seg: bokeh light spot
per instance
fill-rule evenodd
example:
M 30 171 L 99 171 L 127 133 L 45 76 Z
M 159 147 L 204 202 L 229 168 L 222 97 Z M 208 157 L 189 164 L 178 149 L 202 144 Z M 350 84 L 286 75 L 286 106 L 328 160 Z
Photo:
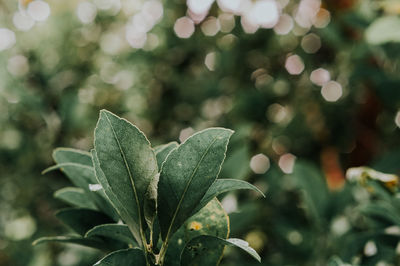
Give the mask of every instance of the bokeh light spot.
M 298 75 L 302 73 L 305 67 L 302 59 L 297 55 L 291 55 L 286 59 L 285 66 L 286 70 L 292 75 Z
M 250 161 L 250 167 L 254 173 L 259 174 L 263 174 L 267 172 L 270 167 L 270 162 L 269 158 L 265 155 L 260 153 L 252 157 Z
M 325 100 L 329 102 L 334 102 L 338 100 L 342 96 L 343 92 L 342 87 L 338 82 L 334 81 L 329 81 L 322 87 L 321 92 L 322 95 Z
M 194 33 L 195 29 L 194 23 L 190 18 L 186 17 L 182 17 L 178 19 L 177 19 L 174 26 L 174 30 L 176 34 L 179 38 L 188 38 Z
M 323 86 L 325 84 L 330 81 L 331 77 L 330 76 L 329 70 L 328 72 L 327 70 L 322 68 L 318 68 L 318 69 L 313 70 L 310 75 L 310 78 L 311 82 L 319 86 Z
M 10 48 L 14 45 L 16 41 L 16 37 L 14 32 L 6 28 L 0 28 L 0 51 L 2 51 Z
M 44 21 L 49 17 L 51 10 L 50 12 L 50 7 L 48 3 L 41 0 L 36 0 L 31 2 L 30 2 L 27 8 L 27 12 L 32 19 L 36 21 Z
M 301 45 L 301 46 L 305 52 L 311 54 L 315 53 L 320 49 L 321 45 L 321 40 L 319 36 L 313 33 L 311 33 L 306 35 L 302 38 Z

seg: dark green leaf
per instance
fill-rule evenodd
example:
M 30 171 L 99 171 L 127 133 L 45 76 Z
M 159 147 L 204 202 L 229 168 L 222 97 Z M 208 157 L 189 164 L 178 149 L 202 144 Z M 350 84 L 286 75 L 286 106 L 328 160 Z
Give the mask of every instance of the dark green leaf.
M 83 236 L 89 230 L 96 226 L 102 224 L 111 223 L 114 221 L 110 217 L 100 212 L 94 210 L 81 208 L 67 208 L 69 209 L 64 209 L 57 212 L 55 216 L 67 225 L 77 233 Z
M 293 171 L 293 177 L 298 187 L 304 192 L 303 194 L 309 213 L 314 217 L 316 222 L 319 222 L 321 217 L 325 214 L 329 193 L 324 177 L 315 166 L 307 162 L 297 160 L 295 164 Z
M 225 157 L 228 141 L 233 131 L 221 128 L 211 128 L 200 132 L 191 136 L 177 148 L 173 150 L 168 156 L 162 167 L 158 189 L 158 215 L 160 223 L 162 239 L 165 239 L 171 236 L 190 216 L 218 175 Z
M 190 241 L 185 247 L 182 253 L 181 258 L 181 265 L 184 266 L 189 265 L 193 266 L 212 265 L 208 258 L 212 257 L 215 253 L 217 247 L 222 244 L 222 245 L 235 246 L 240 248 L 245 251 L 254 258 L 261 263 L 261 258 L 253 248 L 251 248 L 247 242 L 243 240 L 235 238 L 228 239 L 224 239 L 209 235 L 203 235 L 195 238 Z
M 128 227 L 128 226 L 121 224 L 102 224 L 97 226 L 96 226 L 91 229 L 86 233 L 85 237 L 93 238 L 94 237 L 104 237 L 109 238 L 120 241 L 129 245 L 133 247 L 139 246 L 138 245 L 136 241 L 133 237 Z
M 393 224 L 399 226 L 400 226 L 400 216 L 398 210 L 391 205 L 390 203 L 384 201 L 380 201 L 375 203 L 370 203 L 360 208 L 360 211 L 371 218 L 376 219 L 379 221 L 384 221 L 389 225 Z
M 229 236 L 229 220 L 228 216 L 217 199 L 215 198 L 210 202 L 196 214 L 188 219 L 184 224 L 173 236 L 170 241 L 166 255 L 166 265 L 171 266 L 179 266 L 180 262 L 175 258 L 179 258 L 186 244 L 195 237 L 202 235 L 211 235 L 225 239 Z M 216 265 L 221 258 L 224 250 L 224 245 L 218 245 L 213 253 L 208 257 L 210 264 L 208 265 Z
M 99 249 L 105 250 L 109 249 L 103 241 L 97 239 L 93 239 L 85 238 L 78 236 L 57 236 L 55 237 L 43 237 L 36 240 L 31 244 L 35 245 L 42 244 L 42 243 L 49 242 L 58 242 L 74 244 L 86 246 Z
M 143 253 L 142 250 L 134 248 L 135 249 L 130 249 L 120 250 L 113 252 L 109 254 L 95 264 L 93 265 L 100 266 L 126 266 L 130 265 L 139 266 L 144 266 L 146 265 L 146 261 Z

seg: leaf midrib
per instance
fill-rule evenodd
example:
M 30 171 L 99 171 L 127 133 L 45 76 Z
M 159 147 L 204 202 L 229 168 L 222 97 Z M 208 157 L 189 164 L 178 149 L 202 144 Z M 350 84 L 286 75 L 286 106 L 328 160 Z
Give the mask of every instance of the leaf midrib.
M 193 179 L 193 178 L 197 171 L 206 154 L 207 154 L 213 144 L 215 143 L 219 136 L 216 136 L 207 148 L 203 153 L 202 156 L 197 164 L 190 177 L 189 181 L 186 186 L 179 201 L 176 209 L 173 216 L 169 227 L 167 232 L 166 239 L 164 240 L 168 241 L 168 236 L 169 238 L 170 233 L 175 221 L 176 217 L 184 198 L 185 198 L 185 195 Z
M 142 230 L 142 226 L 141 219 L 142 221 L 140 206 L 138 197 L 134 180 L 129 166 L 126 159 L 125 154 L 117 137 L 116 133 L 112 124 L 107 114 L 105 114 L 107 120 L 111 128 L 115 139 L 117 143 L 122 157 L 124 162 L 124 164 L 127 169 L 128 173 L 131 183 L 135 197 L 135 199 L 137 206 L 140 230 Z

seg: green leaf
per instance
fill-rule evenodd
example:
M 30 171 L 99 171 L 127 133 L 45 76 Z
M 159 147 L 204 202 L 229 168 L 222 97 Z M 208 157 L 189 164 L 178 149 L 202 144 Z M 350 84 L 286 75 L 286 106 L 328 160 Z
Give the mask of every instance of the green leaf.
M 297 160 L 294 167 L 292 174 L 298 188 L 304 192 L 303 195 L 307 206 L 307 210 L 312 217 L 313 217 L 315 222 L 319 222 L 322 216 L 324 216 L 327 209 L 327 204 L 330 193 L 327 187 L 324 176 L 320 172 L 315 166 L 307 162 Z
M 245 189 L 253 190 L 259 192 L 264 198 L 265 196 L 258 188 L 251 184 L 245 181 L 233 179 L 217 179 L 210 187 L 205 194 L 202 199 L 193 212 L 194 213 L 198 212 L 203 207 L 214 198 L 222 193 L 227 192 L 234 190 Z
M 127 205 L 124 205 L 114 193 L 109 184 L 108 181 L 100 167 L 96 152 L 92 149 L 92 154 L 93 164 L 95 169 L 96 177 L 98 181 L 102 186 L 104 190 L 105 194 L 117 212 L 120 218 L 126 223 L 137 242 L 141 247 L 142 245 L 141 238 L 138 224 L 136 219 L 130 215 L 130 213 L 128 210 Z
M 162 164 L 165 160 L 170 152 L 174 149 L 180 145 L 178 143 L 174 141 L 163 145 L 161 145 L 154 147 L 154 152 L 155 150 L 158 166 L 158 168 L 161 169 Z
M 32 245 L 36 245 L 48 242 L 58 242 L 74 244 L 86 246 L 98 249 L 106 250 L 108 249 L 107 245 L 103 241 L 96 239 L 85 238 L 78 236 L 58 236 L 54 237 L 43 237 L 36 240 L 32 243 Z
M 143 207 L 144 211 L 145 220 L 151 232 L 152 234 L 154 222 L 157 215 L 156 216 L 157 210 L 157 187 L 159 180 L 159 174 L 156 174 L 153 179 L 151 183 L 150 183 L 145 195 L 144 208 Z
M 133 247 L 139 246 L 138 245 L 136 241 L 133 237 L 127 225 L 119 224 L 102 224 L 97 226 L 96 226 L 89 230 L 85 235 L 86 238 L 100 237 L 104 237 L 120 241 L 129 245 Z
M 74 185 L 83 189 L 86 191 L 90 190 L 89 189 L 89 184 L 97 183 L 96 182 L 94 174 L 93 169 L 93 168 L 94 167 L 83 164 L 72 162 L 67 162 L 63 163 L 60 163 L 56 165 L 50 167 L 46 169 L 41 174 L 45 174 L 51 171 L 60 169 L 60 170 L 66 174 L 66 175 Z
M 67 163 L 77 163 L 82 164 L 88 166 L 92 166 L 91 156 L 89 152 L 84 151 L 70 148 L 56 148 L 53 152 L 53 157 L 54 161 L 58 164 Z
M 211 235 L 225 239 L 229 236 L 229 218 L 218 200 L 215 198 L 210 202 L 196 214 L 188 219 L 184 224 L 174 235 L 171 239 L 167 250 L 165 262 L 166 266 L 180 266 L 180 261 L 175 258 L 179 258 L 184 248 L 189 241 L 194 238 L 201 235 Z M 224 245 L 219 245 L 209 258 L 210 265 L 216 265 L 222 257 L 224 249 Z
M 250 159 L 249 150 L 249 145 L 243 144 L 237 148 L 229 152 L 226 159 L 221 171 L 221 177 L 228 177 L 234 179 L 238 179 L 242 180 L 246 178 L 251 171 L 249 164 Z M 230 148 L 229 150 L 231 150 L 231 146 Z
M 360 212 L 368 216 L 373 219 L 375 219 L 379 221 L 383 221 L 387 224 L 389 225 L 393 224 L 399 226 L 400 226 L 400 216 L 398 210 L 391 204 L 385 201 L 379 201 L 375 203 L 369 203 L 364 206 L 360 208 Z
M 202 131 L 190 137 L 176 149 L 172 150 L 163 164 L 160 175 L 160 180 L 158 186 L 158 216 L 160 224 L 161 235 L 164 240 L 169 238 L 190 216 L 218 175 L 225 157 L 228 141 L 234 131 L 222 128 L 210 128 Z
M 111 223 L 114 221 L 110 217 L 100 212 L 94 210 L 81 208 L 69 208 L 58 211 L 55 216 L 67 225 L 77 233 L 83 236 L 87 231 L 96 226 L 102 224 Z
M 188 265 L 194 266 L 209 265 L 213 265 L 209 260 L 210 257 L 213 256 L 216 251 L 216 248 L 220 245 L 236 246 L 245 251 L 254 258 L 261 263 L 261 258 L 253 248 L 251 248 L 247 242 L 243 240 L 235 238 L 228 239 L 224 239 L 209 235 L 202 235 L 191 240 L 185 247 L 182 253 L 181 258 L 181 266 Z
M 151 182 L 154 181 L 154 177 L 158 172 L 156 157 L 154 152 L 144 134 L 136 127 L 126 120 L 122 119 L 107 111 L 102 110 L 95 131 L 95 151 L 98 159 L 99 165 L 107 180 L 110 188 L 122 205 L 130 207 L 126 209 L 129 214 L 136 222 L 140 226 L 144 220 L 143 208 L 146 192 Z
M 385 16 L 377 19 L 366 29 L 365 34 L 366 39 L 369 43 L 378 45 L 389 42 L 400 42 L 400 18 L 397 16 Z
M 146 261 L 143 252 L 139 249 L 134 248 L 132 249 L 119 250 L 109 254 L 95 264 L 93 265 L 100 266 L 121 266 L 125 265 L 144 266 L 146 265 Z
M 334 256 L 330 258 L 328 262 L 327 266 L 351 266 L 351 264 L 344 263 L 338 256 Z
M 54 194 L 54 197 L 67 203 L 73 206 L 84 208 L 92 209 L 95 210 L 97 209 L 95 205 L 88 196 L 83 189 L 75 187 L 66 187 L 56 191 Z
M 96 179 L 91 156 L 90 153 L 78 150 L 73 149 L 61 148 L 57 148 L 53 153 L 54 160 L 57 162 L 57 165 L 50 167 L 43 171 L 43 173 L 54 170 L 59 169 L 64 172 L 73 184 L 83 189 L 91 200 L 98 208 L 117 221 L 117 216 L 112 206 L 108 202 L 101 190 L 94 192 L 89 189 L 90 185 L 98 183 L 97 179 Z

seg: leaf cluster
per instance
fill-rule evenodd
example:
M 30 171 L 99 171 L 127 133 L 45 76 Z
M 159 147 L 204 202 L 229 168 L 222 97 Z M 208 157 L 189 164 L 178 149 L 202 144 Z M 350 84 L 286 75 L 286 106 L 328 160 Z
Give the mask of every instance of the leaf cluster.
M 90 153 L 68 148 L 57 148 L 53 154 L 56 165 L 46 169 L 45 173 L 52 170 L 61 169 L 75 186 L 61 189 L 55 192 L 55 197 L 73 206 L 59 211 L 55 216 L 72 229 L 77 235 L 39 238 L 34 244 L 50 241 L 66 242 L 79 244 L 110 252 L 95 265 L 218 265 L 225 246 L 237 246 L 259 261 L 261 257 L 243 240 L 229 237 L 229 218 L 216 197 L 222 193 L 238 189 L 249 189 L 261 192 L 254 186 L 244 181 L 231 179 L 217 179 L 226 154 L 227 146 L 233 130 L 221 128 L 210 128 L 196 133 L 180 144 L 173 142 L 152 148 L 146 136 L 134 125 L 104 109 L 100 114 L 94 134 L 94 148 Z

